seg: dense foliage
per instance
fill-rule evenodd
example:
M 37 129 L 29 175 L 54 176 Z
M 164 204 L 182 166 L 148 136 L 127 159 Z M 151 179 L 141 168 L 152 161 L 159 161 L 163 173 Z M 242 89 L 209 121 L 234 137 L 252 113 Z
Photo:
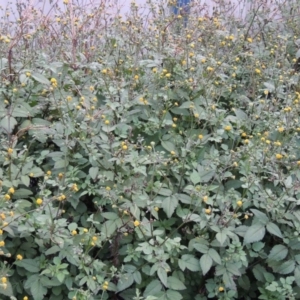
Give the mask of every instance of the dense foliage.
M 300 88 L 299 82 L 300 34 L 299 4 L 295 1 L 288 1 L 272 10 L 258 3 L 245 19 L 237 20 L 221 10 L 209 18 L 196 2 L 188 21 L 185 15 L 169 15 L 169 8 L 158 3 L 148 3 L 147 19 L 133 2 L 127 16 L 113 15 L 109 1 L 91 10 L 64 0 L 64 9 L 56 8 L 46 17 L 25 3 L 17 7 L 20 15 L 16 21 L 11 21 L 8 9 L 2 21 L 0 44 L 1 85 L 0 90 L 0 173 L 1 183 L 0 206 L 0 289 L 1 299 L 48 300 L 75 299 L 79 300 L 108 299 L 162 300 L 247 299 L 299 299 L 300 295 L 300 161 L 299 140 Z

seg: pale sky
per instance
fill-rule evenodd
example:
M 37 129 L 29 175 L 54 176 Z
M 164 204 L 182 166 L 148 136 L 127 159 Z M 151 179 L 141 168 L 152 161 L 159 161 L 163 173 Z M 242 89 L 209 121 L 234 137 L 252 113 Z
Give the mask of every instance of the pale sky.
M 14 7 L 16 3 L 26 3 L 30 2 L 33 6 L 37 7 L 42 8 L 45 15 L 47 14 L 54 3 L 56 3 L 62 8 L 64 7 L 63 0 L 0 0 L 0 5 L 5 8 L 9 2 L 13 4 L 9 5 Z M 237 17 L 245 17 L 245 16 L 250 8 L 257 5 L 258 3 L 260 4 L 263 2 L 269 4 L 275 0 L 272 0 L 237 0 L 225 0 L 221 2 L 231 3 L 235 7 L 235 11 L 234 15 Z M 80 3 L 84 5 L 92 2 L 96 3 L 100 3 L 104 1 L 109 2 L 109 1 L 113 2 L 116 6 L 122 6 L 121 14 L 125 15 L 129 8 L 131 0 L 72 0 L 74 4 Z M 197 0 L 202 4 L 200 5 L 205 5 L 210 15 L 211 14 L 215 5 L 217 7 L 216 1 L 212 0 Z M 146 4 L 147 0 L 135 0 L 136 4 L 142 7 Z M 281 2 L 286 0 L 278 0 L 274 2 Z M 4 14 L 0 11 L 0 16 Z M 295 0 L 288 0 L 288 1 L 297 1 Z M 166 2 L 167 4 L 167 0 L 163 0 Z

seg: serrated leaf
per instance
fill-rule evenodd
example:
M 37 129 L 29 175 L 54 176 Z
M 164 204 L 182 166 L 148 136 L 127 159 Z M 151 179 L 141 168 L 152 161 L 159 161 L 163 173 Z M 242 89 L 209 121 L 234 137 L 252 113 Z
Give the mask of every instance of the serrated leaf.
M 259 221 L 265 225 L 266 225 L 269 220 L 269 217 L 268 219 L 267 215 L 260 211 L 255 209 L 251 209 L 251 211 L 255 216 L 256 217 L 260 220 Z
M 121 275 L 118 281 L 117 287 L 117 291 L 119 292 L 124 290 L 131 286 L 134 282 L 133 274 L 129 273 L 126 273 Z
M 277 261 L 281 261 L 281 260 L 285 259 L 288 253 L 288 248 L 286 246 L 282 245 L 275 245 L 270 252 L 268 259 Z
M 154 296 L 161 291 L 163 286 L 162 285 L 159 280 L 155 279 L 156 280 L 151 281 L 151 283 L 147 285 L 147 286 L 143 294 L 143 295 L 145 298 L 149 296 Z
M 293 260 L 289 260 L 287 261 L 286 261 L 279 265 L 275 267 L 273 267 L 273 270 L 278 273 L 281 274 L 288 274 L 294 271 L 295 267 L 295 261 Z
M 140 272 L 139 271 L 135 271 L 133 274 L 134 281 L 138 284 L 141 284 L 142 280 L 142 277 Z
M 33 273 L 38 273 L 40 269 L 39 264 L 36 260 L 32 259 L 22 259 L 24 260 L 16 261 L 15 263 L 17 266 L 22 267 L 26 270 Z
M 244 238 L 244 244 L 247 244 L 259 241 L 263 239 L 265 235 L 265 227 L 263 224 L 257 223 L 258 224 L 251 225 L 246 232 Z
M 300 267 L 298 264 L 295 268 L 294 272 L 295 280 L 296 283 L 299 288 L 300 286 Z
M 186 268 L 189 270 L 195 272 L 200 270 L 199 260 L 196 259 L 193 255 L 189 254 L 184 254 L 179 261 L 179 266 L 183 272 Z
M 278 237 L 283 238 L 282 235 L 282 234 L 279 228 L 275 223 L 269 222 L 266 227 L 268 232 L 272 234 L 277 236 Z
M 99 168 L 97 167 L 91 167 L 89 170 L 89 174 L 92 179 L 95 180 L 98 174 L 99 170 Z
M 195 185 L 201 181 L 201 177 L 200 177 L 199 173 L 194 170 L 193 171 L 191 175 L 190 174 L 190 179 L 193 184 Z
M 213 262 L 214 260 L 217 264 L 221 265 L 221 258 L 217 251 L 215 249 L 211 248 L 211 250 L 210 248 L 207 254 L 213 259 Z
M 225 241 L 226 243 L 227 238 L 227 234 L 225 230 L 221 230 L 221 232 L 217 233 L 216 236 L 217 242 L 218 240 L 220 244 L 223 245 L 224 245 Z
M 13 296 L 13 292 L 11 283 L 10 282 L 6 282 L 6 284 L 5 289 L 1 283 L 0 286 L 0 294 L 4 295 L 8 297 Z M 14 298 L 9 298 L 12 299 Z
M 176 150 L 175 146 L 172 142 L 168 141 L 161 141 L 161 143 L 162 147 L 168 151 L 169 152 L 174 151 Z
M 207 245 L 198 243 L 195 243 L 193 246 L 196 250 L 204 254 L 208 253 L 209 249 L 209 247 Z
M 239 276 L 238 283 L 244 290 L 249 290 L 250 288 L 250 281 L 248 277 L 249 276 L 243 275 L 240 278 Z
M 213 260 L 212 262 L 212 258 L 207 254 L 204 254 L 200 259 L 200 264 L 202 271 L 203 275 L 204 275 L 209 271 L 212 266 Z
M 168 218 L 170 218 L 174 212 L 178 204 L 178 200 L 177 197 L 173 196 L 170 196 L 165 198 L 162 203 L 162 207 L 166 214 Z
M 31 77 L 35 79 L 37 81 L 43 84 L 50 85 L 50 81 L 43 75 L 39 73 L 35 72 L 34 71 L 31 75 Z
M 42 300 L 44 299 L 44 295 L 47 293 L 47 289 L 44 287 L 40 281 L 41 280 L 36 280 L 38 281 L 33 282 L 30 288 L 31 293 L 34 300 Z
M 159 267 L 157 271 L 157 274 L 160 280 L 164 285 L 166 287 L 168 287 L 167 277 L 167 273 L 165 269 L 161 267 Z
M 111 220 L 115 220 L 119 218 L 119 217 L 116 213 L 112 212 L 103 212 L 105 213 L 101 213 L 101 216 L 105 218 L 106 219 Z
M 183 299 L 182 295 L 179 292 L 169 289 L 166 292 L 166 296 L 167 298 L 165 299 L 172 300 L 179 300 Z
M 9 115 L 8 115 L 3 118 L 2 119 L 0 122 L 0 127 L 1 127 L 8 133 L 12 133 L 12 132 L 14 128 L 17 124 L 17 122 L 15 118 Z
M 240 109 L 235 109 L 234 111 L 236 115 L 239 120 L 243 120 L 243 121 L 248 119 L 248 115 L 243 111 Z
M 29 190 L 29 189 L 19 188 L 21 189 L 17 189 L 14 194 L 13 197 L 15 199 L 22 198 L 26 198 L 34 193 L 31 193 L 33 192 Z
M 173 276 L 169 276 L 167 279 L 167 284 L 168 288 L 175 290 L 182 290 L 186 289 L 186 286 L 177 278 Z

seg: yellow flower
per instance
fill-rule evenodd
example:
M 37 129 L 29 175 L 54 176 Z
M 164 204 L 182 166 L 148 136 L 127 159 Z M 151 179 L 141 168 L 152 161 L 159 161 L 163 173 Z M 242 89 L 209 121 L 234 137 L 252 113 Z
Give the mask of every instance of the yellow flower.
M 83 232 L 86 233 L 89 231 L 87 230 L 89 229 L 83 228 Z
M 61 194 L 57 199 L 59 200 L 57 201 L 62 201 L 66 199 L 66 196 L 63 194 Z
M 134 220 L 134 226 L 137 227 L 141 224 L 140 223 L 137 219 L 135 222 Z
M 207 209 L 205 209 L 205 213 L 207 214 L 211 214 L 211 209 L 209 208 Z
M 176 155 L 175 151 L 171 151 L 170 154 L 174 156 L 175 155 Z
M 63 173 L 59 173 L 58 176 L 59 179 L 61 180 L 64 176 L 64 174 Z
M 13 187 L 11 187 L 8 191 L 8 193 L 13 194 L 15 193 L 15 191 Z
M 171 77 L 171 73 L 167 73 L 166 75 L 165 73 L 165 77 L 170 78 Z
M 0 241 L 0 247 L 4 247 L 5 246 L 5 242 L 4 241 Z
M 72 101 L 72 97 L 71 96 L 67 96 L 66 98 L 68 102 Z
M 159 211 L 159 207 L 155 206 L 157 207 L 154 207 L 154 209 L 157 213 Z
M 0 235 L 4 234 L 3 233 L 3 230 L 1 228 L 0 230 Z
M 110 121 L 109 120 L 105 120 L 105 124 L 108 125 L 110 124 Z
M 300 166 L 300 161 L 297 161 L 297 165 Z
M 247 215 L 245 215 L 244 218 L 247 219 L 250 217 Z
M 2 277 L 1 280 L 2 283 L 7 283 L 7 278 L 6 277 Z
M 13 153 L 13 149 L 12 148 L 8 148 L 7 151 L 8 155 L 11 155 Z
M 138 74 L 137 76 L 136 74 L 134 77 L 134 80 L 138 80 L 139 78 Z
M 248 39 L 247 37 L 247 41 L 250 43 L 252 43 L 253 42 L 252 38 L 249 37 Z
M 102 286 L 102 287 L 103 290 L 107 290 L 108 288 L 109 283 L 106 281 L 105 281 Z
M 128 146 L 127 145 L 123 145 L 122 148 L 123 150 L 127 150 L 128 148 Z
M 16 260 L 22 260 L 23 258 L 23 256 L 19 254 L 16 256 Z
M 237 200 L 237 205 L 238 207 L 242 207 L 243 203 L 240 199 L 238 202 Z
M 199 136 L 198 134 L 198 139 L 202 140 L 203 139 L 203 135 L 201 133 Z
M 255 73 L 257 74 L 261 74 L 261 71 L 259 69 L 255 69 Z
M 276 154 L 276 159 L 280 160 L 281 159 L 283 158 L 283 155 L 281 154 Z
M 9 194 L 5 194 L 4 199 L 7 201 L 11 199 L 10 195 Z
M 37 206 L 38 205 L 41 205 L 43 202 L 44 201 L 40 198 L 39 197 L 36 201 Z
M 77 192 L 79 190 L 77 184 L 74 184 L 71 186 L 71 190 Z
M 278 132 L 282 133 L 284 131 L 284 127 L 280 127 L 276 130 L 278 130 Z
M 74 230 L 70 233 L 74 236 L 77 235 L 77 231 L 75 230 Z
M 29 77 L 31 76 L 31 73 L 30 72 L 26 72 L 26 76 Z
M 208 68 L 206 69 L 209 73 L 210 72 L 214 71 L 214 68 L 210 67 L 206 67 Z
M 22 298 L 24 299 L 22 300 L 28 300 L 30 299 L 26 296 Z
M 29 175 L 29 177 L 34 177 L 34 173 L 31 172 Z
M 93 236 L 92 239 L 95 243 L 98 239 L 98 237 L 97 236 Z
M 230 131 L 232 129 L 231 126 L 228 125 L 224 127 L 225 131 Z
M 238 167 L 238 163 L 236 162 L 234 162 L 233 165 L 234 167 Z
M 208 198 L 207 194 L 206 196 L 203 196 L 202 200 L 206 203 L 208 199 Z
M 219 288 L 219 292 L 223 292 L 224 291 L 224 287 L 220 286 Z

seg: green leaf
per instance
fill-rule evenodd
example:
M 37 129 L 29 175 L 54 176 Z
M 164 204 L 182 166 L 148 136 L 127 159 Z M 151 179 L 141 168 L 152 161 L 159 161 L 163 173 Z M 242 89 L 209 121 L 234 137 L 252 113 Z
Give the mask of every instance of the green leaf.
M 159 278 L 166 288 L 167 286 L 168 288 L 167 281 L 167 273 L 165 269 L 161 267 L 159 267 L 157 271 L 157 274 Z
M 275 245 L 270 252 L 268 259 L 277 261 L 281 261 L 281 260 L 285 259 L 288 253 L 288 248 L 286 246 L 282 245 Z
M 182 290 L 186 289 L 186 286 L 177 278 L 173 276 L 171 276 L 167 278 L 167 285 L 170 289 L 177 290 Z
M 238 283 L 244 290 L 249 290 L 250 288 L 250 281 L 248 277 L 249 276 L 243 275 L 240 278 L 239 276 Z
M 28 190 L 30 189 L 19 188 L 21 189 L 17 189 L 14 194 L 13 197 L 14 199 L 23 198 L 27 198 L 27 197 L 32 195 L 33 194 L 32 191 Z
M 268 221 L 269 223 L 269 217 L 268 219 L 267 215 L 260 211 L 255 209 L 251 209 L 251 211 L 255 216 L 256 217 L 257 217 L 262 224 L 266 225 L 267 223 Z
M 235 109 L 234 111 L 238 119 L 243 121 L 248 120 L 248 116 L 245 112 L 240 109 Z
M 154 296 L 159 293 L 162 289 L 163 286 L 162 285 L 159 280 L 156 279 L 152 281 L 148 284 L 143 294 L 143 295 L 145 298 L 149 296 Z
M 170 300 L 179 300 L 183 299 L 182 295 L 178 292 L 170 289 L 168 289 L 166 293 L 167 299 Z
M 286 261 L 279 265 L 275 267 L 273 267 L 273 270 L 278 273 L 281 274 L 288 274 L 294 271 L 295 267 L 295 261 L 293 260 L 289 260 L 287 261 Z
M 174 212 L 178 204 L 178 198 L 173 195 L 174 196 L 167 197 L 163 200 L 162 205 L 163 210 L 164 210 L 168 218 L 170 218 Z
M 101 216 L 105 218 L 106 219 L 111 220 L 115 220 L 119 218 L 119 217 L 116 213 L 112 212 L 103 212 L 105 213 L 101 213 Z
M 200 264 L 202 271 L 203 275 L 204 275 L 209 271 L 212 266 L 213 261 L 211 257 L 210 258 L 209 254 L 204 254 L 200 259 Z
M 24 260 L 16 261 L 15 263 L 17 266 L 22 267 L 26 270 L 30 272 L 35 273 L 39 272 L 40 269 L 38 261 L 37 261 L 33 259 L 22 259 Z
M 43 300 L 44 298 L 44 296 L 47 292 L 47 288 L 44 287 L 40 281 L 41 280 L 36 280 L 38 281 L 33 282 L 31 286 L 30 285 L 30 290 L 34 300 Z
M 195 272 L 200 270 L 199 260 L 196 259 L 193 255 L 189 254 L 184 254 L 178 262 L 180 268 L 183 272 L 186 268 L 189 270 Z
M 295 268 L 294 272 L 295 280 L 296 283 L 299 288 L 300 286 L 300 267 L 298 264 Z
M 214 261 L 218 264 L 221 265 L 221 258 L 217 251 L 215 249 L 211 248 L 210 250 L 209 248 L 208 254 L 213 260 Z
M 169 152 L 174 151 L 176 150 L 175 146 L 172 142 L 166 141 L 161 141 L 161 144 L 164 149 L 165 149 Z
M 268 232 L 272 234 L 277 236 L 278 237 L 283 238 L 282 235 L 282 234 L 279 228 L 275 223 L 269 222 L 266 227 Z
M 34 71 L 31 75 L 33 79 L 34 78 L 37 81 L 43 84 L 50 85 L 50 81 L 43 75 L 39 73 L 35 72 Z
M 220 246 L 224 245 L 225 241 L 226 243 L 227 238 L 227 234 L 226 230 L 221 230 L 221 232 L 217 233 L 216 236 L 217 241 L 220 241 L 218 242 L 222 245 Z
M 46 251 L 45 253 L 46 257 L 47 255 L 51 255 L 60 251 L 61 249 L 56 245 L 53 246 Z
M 13 292 L 11 283 L 9 282 L 7 282 L 6 285 L 5 290 L 2 284 L 0 284 L 0 294 L 10 297 L 11 296 L 13 296 Z M 13 299 L 12 297 L 11 299 Z
M 121 275 L 118 281 L 117 287 L 117 291 L 119 292 L 124 290 L 131 286 L 134 282 L 133 274 L 129 273 L 126 273 Z
M 97 167 L 91 167 L 89 170 L 89 174 L 92 179 L 95 180 L 98 174 L 99 170 L 99 168 Z
M 199 173 L 194 170 L 193 171 L 191 175 L 190 174 L 190 179 L 191 181 L 194 185 L 200 182 L 201 182 L 201 178 L 199 174 Z
M 205 254 L 209 251 L 209 247 L 207 245 L 198 243 L 194 243 L 196 244 L 193 244 L 193 247 L 198 251 L 204 254 Z
M 265 235 L 265 227 L 263 224 L 257 223 L 258 224 L 251 225 L 246 232 L 244 238 L 244 244 L 247 244 L 255 242 L 262 240 Z
M 17 122 L 15 118 L 9 115 L 5 116 L 0 122 L 0 128 L 2 128 L 8 133 L 12 133 L 12 132 L 14 128 L 17 124 Z
M 135 271 L 133 274 L 134 281 L 138 284 L 141 284 L 142 280 L 142 277 L 140 272 L 139 271 Z

